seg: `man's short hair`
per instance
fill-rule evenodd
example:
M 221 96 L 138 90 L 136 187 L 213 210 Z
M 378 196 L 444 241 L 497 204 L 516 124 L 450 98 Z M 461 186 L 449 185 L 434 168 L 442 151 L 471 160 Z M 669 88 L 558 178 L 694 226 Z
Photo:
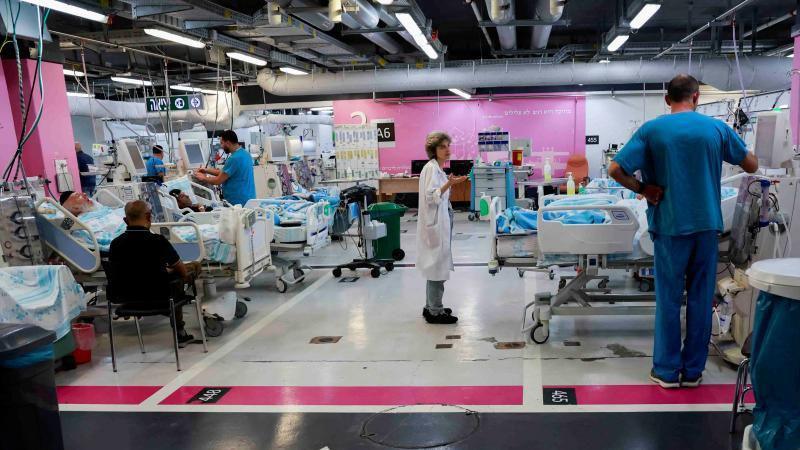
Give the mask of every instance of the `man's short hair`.
M 156 145 L 152 147 L 152 153 L 155 154 L 163 154 L 163 149 L 160 145 Z
M 219 135 L 220 140 L 224 140 L 228 142 L 234 143 L 234 144 L 239 142 L 238 138 L 236 134 L 233 130 L 225 130 Z
M 667 93 L 668 98 L 673 102 L 683 102 L 691 99 L 692 96 L 699 91 L 699 83 L 697 79 L 690 75 L 686 74 L 679 74 L 672 79 L 668 84 Z
M 148 203 L 142 200 L 136 200 L 126 204 L 124 211 L 125 211 L 125 216 L 128 221 L 137 221 L 142 219 L 150 211 L 150 207 Z
M 169 191 L 169 195 L 173 196 L 173 197 L 177 198 L 183 192 L 179 189 L 173 189 Z
M 75 191 L 69 191 L 69 190 L 61 193 L 59 199 L 59 204 L 64 205 L 65 203 L 74 192 Z

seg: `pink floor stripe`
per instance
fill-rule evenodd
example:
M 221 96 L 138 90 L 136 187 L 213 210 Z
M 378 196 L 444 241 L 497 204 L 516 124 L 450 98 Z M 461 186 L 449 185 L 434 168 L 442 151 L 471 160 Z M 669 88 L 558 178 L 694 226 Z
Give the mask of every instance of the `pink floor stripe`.
M 57 393 L 59 404 L 91 404 L 114 405 L 136 405 L 141 403 L 160 389 L 163 386 L 57 386 Z
M 365 387 L 319 386 L 235 386 L 214 404 L 223 405 L 383 405 L 389 406 L 419 404 L 499 405 L 522 405 L 523 386 L 446 386 L 440 387 L 398 386 Z M 160 403 L 170 405 L 187 404 L 204 386 L 183 386 Z M 204 404 L 198 400 L 191 404 Z
M 551 388 L 561 387 L 566 388 L 574 388 L 578 405 L 639 405 L 696 404 L 727 404 L 732 403 L 734 392 L 734 384 L 716 384 L 702 385 L 696 388 L 664 389 L 654 384 L 652 385 L 587 385 L 565 386 L 545 386 Z M 753 402 L 752 390 L 748 395 L 748 401 Z

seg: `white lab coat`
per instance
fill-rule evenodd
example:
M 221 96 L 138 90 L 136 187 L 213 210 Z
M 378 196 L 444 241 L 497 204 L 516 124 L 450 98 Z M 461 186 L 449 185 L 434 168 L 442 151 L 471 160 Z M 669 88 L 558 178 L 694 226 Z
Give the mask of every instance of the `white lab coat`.
M 442 194 L 440 189 L 447 181 L 447 176 L 435 160 L 429 161 L 421 171 L 419 185 L 419 206 L 417 228 L 417 258 L 416 267 L 426 280 L 437 281 L 447 280 L 454 269 L 451 248 L 451 221 L 449 212 L 450 204 L 450 190 Z

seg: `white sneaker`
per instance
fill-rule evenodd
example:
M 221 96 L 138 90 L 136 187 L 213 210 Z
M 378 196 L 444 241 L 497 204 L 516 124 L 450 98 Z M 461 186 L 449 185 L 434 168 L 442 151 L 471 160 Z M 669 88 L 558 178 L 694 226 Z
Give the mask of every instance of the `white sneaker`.
M 703 379 L 702 374 L 701 376 L 694 380 L 688 380 L 682 379 L 680 383 L 681 387 L 694 388 L 698 387 L 702 382 Z
M 682 384 L 679 382 L 672 382 L 666 381 L 658 377 L 652 369 L 649 376 L 650 380 L 665 389 L 670 389 L 679 388 Z

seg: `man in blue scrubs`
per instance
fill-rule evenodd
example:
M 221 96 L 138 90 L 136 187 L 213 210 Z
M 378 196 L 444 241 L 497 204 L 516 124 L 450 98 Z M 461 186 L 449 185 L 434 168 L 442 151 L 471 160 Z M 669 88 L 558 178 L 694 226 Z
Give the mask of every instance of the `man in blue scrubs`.
M 648 223 L 655 249 L 656 314 L 653 365 L 649 379 L 665 388 L 695 387 L 700 384 L 707 357 L 711 329 L 712 305 L 715 290 L 718 248 L 718 234 L 723 231 L 720 182 L 723 161 L 740 166 L 751 174 L 758 169 L 758 161 L 731 127 L 720 121 L 695 112 L 699 97 L 699 82 L 690 75 L 678 75 L 670 81 L 665 99 L 672 112 L 643 124 L 613 161 L 608 174 L 627 188 L 645 197 L 648 202 Z M 682 350 L 680 312 L 684 290 L 687 294 L 686 335 Z M 641 172 L 641 182 L 633 176 L 636 171 Z
M 220 145 L 228 155 L 222 170 L 211 168 L 200 168 L 195 176 L 197 180 L 214 185 L 221 185 L 224 199 L 234 205 L 244 205 L 247 201 L 256 197 L 252 157 L 248 151 L 239 145 L 237 136 L 233 130 L 225 130 L 220 136 Z
M 80 173 L 85 173 L 90 171 L 90 166 L 94 164 L 93 158 L 89 155 L 83 152 L 81 144 L 75 141 L 74 145 L 78 167 Z M 93 175 L 80 175 L 79 178 L 82 191 L 89 196 L 92 196 L 96 187 L 96 177 Z
M 160 179 L 159 184 L 163 183 L 164 178 L 166 171 L 163 161 L 163 148 L 159 145 L 154 145 L 151 150 L 151 157 L 146 161 L 147 177 L 156 177 Z

